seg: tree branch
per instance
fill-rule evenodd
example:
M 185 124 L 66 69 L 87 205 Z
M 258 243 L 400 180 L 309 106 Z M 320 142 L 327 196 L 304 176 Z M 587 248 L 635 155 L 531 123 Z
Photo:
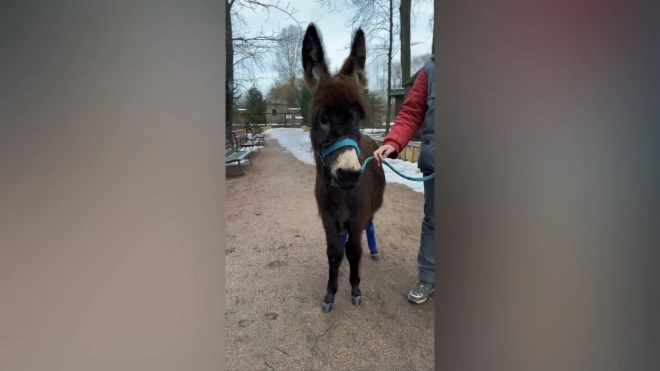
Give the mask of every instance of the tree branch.
M 273 9 L 278 10 L 285 14 L 291 19 L 296 23 L 301 24 L 293 15 L 298 11 L 289 3 L 285 6 L 287 7 L 283 8 L 279 5 L 283 2 L 280 0 L 273 0 L 266 2 L 258 0 L 235 0 L 242 2 L 244 6 L 253 10 L 254 11 L 260 7 L 266 11 L 268 15 L 266 21 L 268 21 L 270 14 L 270 10 Z

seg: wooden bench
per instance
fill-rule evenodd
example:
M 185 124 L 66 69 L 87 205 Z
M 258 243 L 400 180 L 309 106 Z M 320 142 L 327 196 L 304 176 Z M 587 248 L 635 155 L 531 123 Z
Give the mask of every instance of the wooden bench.
M 255 141 L 249 138 L 248 137 L 245 131 L 241 130 L 236 130 L 231 132 L 233 138 L 236 144 L 236 148 L 249 148 L 251 152 L 255 148 L 255 146 L 260 153 L 260 150 Z
M 245 127 L 246 132 L 249 134 L 249 138 L 257 141 L 257 146 L 265 146 L 265 135 L 261 130 L 261 129 L 254 126 L 248 123 Z
M 237 151 L 233 149 L 231 143 L 228 147 L 226 144 L 225 157 L 225 163 L 230 164 L 236 162 L 241 172 L 241 175 L 245 175 L 241 162 L 242 162 L 246 157 L 252 166 L 252 163 L 249 155 L 253 150 Z

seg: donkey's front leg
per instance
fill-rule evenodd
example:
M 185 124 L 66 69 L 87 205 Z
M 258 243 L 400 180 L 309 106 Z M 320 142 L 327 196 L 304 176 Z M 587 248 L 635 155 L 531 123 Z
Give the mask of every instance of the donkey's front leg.
M 343 259 L 344 253 L 344 248 L 340 242 L 339 237 L 339 225 L 335 221 L 324 218 L 323 222 L 326 235 L 327 251 L 327 255 L 329 266 L 329 276 L 327 286 L 327 292 L 324 298 L 323 310 L 324 314 L 330 312 L 334 303 L 335 295 L 338 290 L 338 278 L 339 268 Z
M 351 223 L 349 230 L 349 237 L 345 247 L 346 255 L 350 268 L 349 280 L 351 287 L 352 304 L 358 306 L 361 304 L 361 291 L 359 287 L 360 283 L 360 277 L 359 270 L 362 253 L 362 248 L 361 243 L 363 227 L 356 223 Z

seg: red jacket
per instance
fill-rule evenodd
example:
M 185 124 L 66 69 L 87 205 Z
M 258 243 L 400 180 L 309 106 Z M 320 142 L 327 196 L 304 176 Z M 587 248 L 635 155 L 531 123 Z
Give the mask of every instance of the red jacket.
M 398 154 L 405 148 L 411 139 L 419 130 L 425 118 L 427 107 L 427 89 L 428 85 L 427 76 L 425 70 L 421 69 L 409 93 L 407 98 L 402 105 L 402 109 L 396 117 L 388 135 L 384 138 L 383 145 L 390 144 L 396 151 L 387 157 L 394 159 L 397 158 Z

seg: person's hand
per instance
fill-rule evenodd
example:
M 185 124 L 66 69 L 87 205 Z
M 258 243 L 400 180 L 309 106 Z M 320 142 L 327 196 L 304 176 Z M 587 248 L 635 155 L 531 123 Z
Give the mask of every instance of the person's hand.
M 395 151 L 394 147 L 388 144 L 385 144 L 378 148 L 374 153 L 374 158 L 380 167 L 381 165 L 382 167 L 382 161 Z

